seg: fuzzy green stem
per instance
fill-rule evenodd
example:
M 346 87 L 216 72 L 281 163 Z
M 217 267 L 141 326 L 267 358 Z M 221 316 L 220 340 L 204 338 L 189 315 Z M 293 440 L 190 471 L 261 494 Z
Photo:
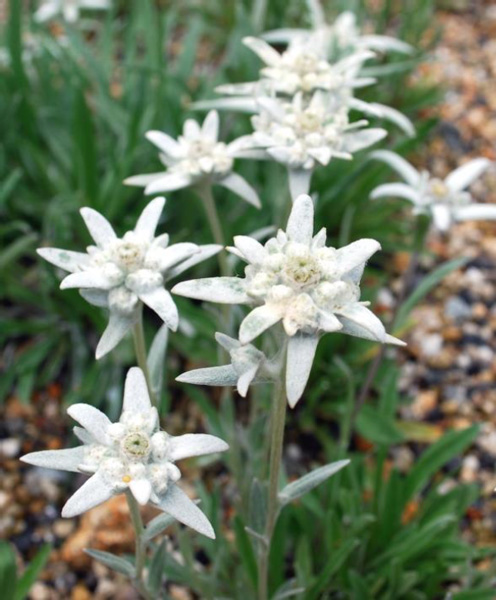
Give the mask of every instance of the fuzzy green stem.
M 270 438 L 271 444 L 269 463 L 268 496 L 266 520 L 264 537 L 266 543 L 260 546 L 259 563 L 258 600 L 268 600 L 268 564 L 271 541 L 277 519 L 279 508 L 278 492 L 283 450 L 284 434 L 287 402 L 285 382 L 287 346 L 283 350 L 283 356 L 280 381 L 275 386 L 274 397 L 272 409 Z
M 136 358 L 138 365 L 144 374 L 151 402 L 153 406 L 157 407 L 157 401 L 151 387 L 150 381 L 150 377 L 147 362 L 147 355 L 142 316 L 142 310 L 141 310 L 138 318 L 133 327 L 133 339 Z
M 136 588 L 145 600 L 152 600 L 152 597 L 147 588 L 144 578 L 144 570 L 146 559 L 146 546 L 143 541 L 142 535 L 144 530 L 144 527 L 138 504 L 131 492 L 127 490 L 126 496 L 130 513 L 131 519 L 135 533 L 135 574 L 134 583 Z
M 210 227 L 215 243 L 225 247 L 225 239 L 212 191 L 212 186 L 209 184 L 203 184 L 196 187 L 197 192 L 202 200 Z M 223 250 L 217 254 L 221 276 L 229 276 L 230 270 L 224 250 Z

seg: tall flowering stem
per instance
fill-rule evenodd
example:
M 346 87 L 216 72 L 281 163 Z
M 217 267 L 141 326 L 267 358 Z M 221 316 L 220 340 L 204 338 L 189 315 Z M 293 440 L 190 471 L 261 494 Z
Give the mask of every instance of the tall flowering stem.
M 144 374 L 148 391 L 152 405 L 158 408 L 158 399 L 156 398 L 151 386 L 150 377 L 147 361 L 147 355 L 143 324 L 142 311 L 140 311 L 139 317 L 133 327 L 132 333 L 136 359 L 139 367 L 140 367 Z
M 215 243 L 224 247 L 226 243 L 219 216 L 213 195 L 211 185 L 204 184 L 196 186 L 196 190 L 203 203 L 208 221 Z M 217 256 L 220 270 L 222 276 L 229 276 L 229 268 L 225 254 L 222 250 Z
M 285 379 L 285 375 L 287 359 L 287 341 L 284 345 L 280 380 L 275 384 L 271 419 L 269 471 L 268 482 L 268 499 L 264 538 L 266 542 L 261 545 L 259 555 L 259 600 L 266 600 L 268 596 L 268 563 L 271 541 L 275 526 L 279 507 L 278 494 L 283 448 L 287 401 Z
M 128 490 L 126 493 L 126 497 L 135 534 L 135 576 L 134 583 L 136 588 L 145 600 L 151 600 L 152 598 L 148 590 L 143 576 L 146 559 L 146 545 L 143 541 L 142 535 L 144 531 L 144 527 L 138 503 L 132 494 Z

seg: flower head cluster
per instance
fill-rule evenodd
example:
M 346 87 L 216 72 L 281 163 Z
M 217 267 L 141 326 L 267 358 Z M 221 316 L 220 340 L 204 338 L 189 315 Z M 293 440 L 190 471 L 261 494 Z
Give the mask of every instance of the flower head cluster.
M 227 386 L 236 386 L 239 394 L 245 397 L 251 384 L 272 381 L 278 374 L 278 365 L 270 362 L 263 353 L 251 344 L 243 344 L 238 340 L 221 333 L 215 333 L 216 341 L 230 354 L 231 364 L 222 366 L 192 370 L 177 377 L 176 381 L 198 385 Z
M 242 41 L 245 45 L 258 55 L 265 65 L 260 72 L 261 79 L 266 81 L 271 89 L 278 94 L 291 96 L 299 92 L 310 94 L 317 90 L 325 90 L 331 92 L 337 92 L 344 88 L 348 89 L 366 86 L 376 80 L 369 78 L 360 78 L 358 74 L 365 61 L 373 57 L 374 53 L 368 51 L 358 52 L 335 63 L 330 63 L 327 58 L 324 46 L 318 39 L 309 40 L 301 38 L 295 39 L 283 53 L 279 53 L 265 41 L 259 38 L 247 37 Z M 257 82 L 250 83 L 221 85 L 217 89 L 220 93 L 235 94 L 241 92 L 246 93 L 255 89 Z
M 75 22 L 79 19 L 81 10 L 104 10 L 109 9 L 111 5 L 110 0 L 42 0 L 41 4 L 34 16 L 36 21 L 41 22 L 50 20 L 59 15 L 66 21 L 70 23 Z
M 235 193 L 243 199 L 256 207 L 260 207 L 260 201 L 256 192 L 239 174 L 233 172 L 234 159 L 244 156 L 240 151 L 242 146 L 241 139 L 228 144 L 218 141 L 219 127 L 219 119 L 217 111 L 211 111 L 205 119 L 201 128 L 196 121 L 190 119 L 186 120 L 182 134 L 177 141 L 161 131 L 149 131 L 146 136 L 161 152 L 159 156 L 167 171 L 129 177 L 123 182 L 128 185 L 145 187 L 145 194 L 163 193 L 207 182 L 221 185 Z
M 249 263 L 245 270 L 245 278 L 229 277 L 211 278 L 182 282 L 173 287 L 173 293 L 193 298 L 223 303 L 246 304 L 254 307 L 241 324 L 238 337 L 242 345 L 248 343 L 280 321 L 288 338 L 288 362 L 286 374 L 287 393 L 290 404 L 294 405 L 301 396 L 307 381 L 320 335 L 326 332 L 339 332 L 381 342 L 402 343 L 387 335 L 381 322 L 367 307 L 367 303 L 360 301 L 360 281 L 366 260 L 381 247 L 377 241 L 364 239 L 340 249 L 325 247 L 326 235 L 325 228 L 313 236 L 313 201 L 309 196 L 303 195 L 295 199 L 286 232 L 281 231 L 263 246 L 252 238 L 240 236 L 235 237 L 235 247 L 228 249 Z
M 270 43 L 289 43 L 303 40 L 320 42 L 325 44 L 328 56 L 335 56 L 339 57 L 350 53 L 362 50 L 371 50 L 381 52 L 392 51 L 410 55 L 414 51 L 410 45 L 393 37 L 371 34 L 362 34 L 357 24 L 356 14 L 350 11 L 345 11 L 338 15 L 332 24 L 326 23 L 324 12 L 318 0 L 307 0 L 310 11 L 312 30 L 298 29 L 280 29 L 267 32 L 261 36 Z
M 380 185 L 371 192 L 372 199 L 388 196 L 397 196 L 409 200 L 414 206 L 414 212 L 418 214 L 427 214 L 431 216 L 434 226 L 441 231 L 446 231 L 454 223 L 458 221 L 486 219 L 496 219 L 496 205 L 482 204 L 473 203 L 471 194 L 465 190 L 491 165 L 491 161 L 482 157 L 470 161 L 456 169 L 443 180 L 434 177 L 426 171 L 420 172 L 399 155 L 389 151 L 377 151 L 372 153 L 371 157 L 382 161 L 389 165 L 404 179 L 405 183 L 392 183 Z
M 62 510 L 62 517 L 72 517 L 78 515 L 128 490 L 141 505 L 152 503 L 185 524 L 210 537 L 215 537 L 212 527 L 206 517 L 176 484 L 182 475 L 174 462 L 184 458 L 226 451 L 229 446 L 219 438 L 204 434 L 190 434 L 174 437 L 159 429 L 157 410 L 151 405 L 143 372 L 135 366 L 129 370 L 125 383 L 123 411 L 118 422 L 112 424 L 106 415 L 91 405 L 77 404 L 71 406 L 67 412 L 83 427 L 75 427 L 75 433 L 83 445 L 69 449 L 35 452 L 22 457 L 23 462 L 42 467 L 82 473 L 91 476 L 67 502 Z
M 46 260 L 71 273 L 62 280 L 61 289 L 80 288 L 82 296 L 92 304 L 108 308 L 110 312 L 109 323 L 97 347 L 96 354 L 98 359 L 114 348 L 135 323 L 143 304 L 147 305 L 158 314 L 170 329 L 176 330 L 179 320 L 177 308 L 169 293 L 164 287 L 165 282 L 191 266 L 217 253 L 222 248 L 217 245 L 198 246 L 192 243 L 169 244 L 169 237 L 166 233 L 155 238 L 155 230 L 165 203 L 165 198 L 156 198 L 144 209 L 134 230 L 127 232 L 122 238 L 118 238 L 109 222 L 98 212 L 90 208 L 81 208 L 81 214 L 96 245 L 88 247 L 86 253 L 75 252 L 54 248 L 42 248 L 37 251 Z
M 263 148 L 271 158 L 288 166 L 291 171 L 302 169 L 308 171 L 307 177 L 310 178 L 312 169 L 318 164 L 327 166 L 332 158 L 352 159 L 354 153 L 375 143 L 386 136 L 387 132 L 380 128 L 367 128 L 368 122 L 364 120 L 349 123 L 348 109 L 332 110 L 329 106 L 329 96 L 317 91 L 312 97 L 309 103 L 305 102 L 301 94 L 295 95 L 291 103 L 274 99 L 260 100 L 261 112 L 251 118 L 255 133 L 245 139 L 245 148 Z M 292 184 L 293 198 L 300 190 Z
M 256 113 L 252 120 L 255 133 L 239 140 L 239 150 L 243 156 L 255 158 L 271 158 L 288 166 L 290 177 L 290 185 L 292 196 L 308 192 L 313 169 L 318 165 L 327 165 L 332 157 L 351 158 L 354 152 L 367 147 L 384 137 L 387 131 L 379 128 L 364 129 L 368 124 L 366 120 L 351 121 L 350 112 L 355 110 L 373 117 L 390 121 L 399 127 L 410 137 L 416 132 L 409 119 L 394 108 L 374 102 L 367 102 L 355 97 L 355 89 L 374 83 L 376 79 L 361 76 L 360 71 L 365 61 L 374 56 L 374 52 L 359 50 L 333 63 L 329 62 L 325 45 L 319 37 L 300 37 L 291 41 L 288 49 L 281 54 L 263 40 L 249 37 L 243 42 L 260 57 L 266 66 L 261 69 L 259 81 L 219 86 L 216 91 L 231 97 L 195 103 L 196 108 L 221 108 Z M 258 148 L 267 149 L 266 156 L 257 152 Z

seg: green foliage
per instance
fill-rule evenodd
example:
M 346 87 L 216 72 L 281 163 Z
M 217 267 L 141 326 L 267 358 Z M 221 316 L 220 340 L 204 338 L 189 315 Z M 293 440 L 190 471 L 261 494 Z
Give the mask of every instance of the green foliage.
M 30 589 L 37 579 L 40 573 L 43 569 L 49 557 L 52 548 L 50 544 L 45 544 L 35 555 L 29 564 L 25 568 L 23 573 L 19 575 L 17 571 L 16 557 L 11 545 L 3 540 L 0 544 L 0 589 L 3 600 L 25 600 L 28 596 Z

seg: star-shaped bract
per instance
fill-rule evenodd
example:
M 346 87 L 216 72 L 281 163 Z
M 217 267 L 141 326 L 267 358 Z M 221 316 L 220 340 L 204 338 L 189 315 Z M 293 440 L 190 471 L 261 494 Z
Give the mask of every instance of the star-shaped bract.
M 139 218 L 135 228 L 119 239 L 108 221 L 93 208 L 81 208 L 81 214 L 95 243 L 84 253 L 54 248 L 42 248 L 37 251 L 44 259 L 70 273 L 61 282 L 61 289 L 79 288 L 83 297 L 93 305 L 109 308 L 109 323 L 97 347 L 96 357 L 100 358 L 113 349 L 133 326 L 139 315 L 143 303 L 159 315 L 170 329 L 176 330 L 179 320 L 177 308 L 170 294 L 164 287 L 165 282 L 181 273 L 186 269 L 220 251 L 221 245 L 198 246 L 192 243 L 180 243 L 169 246 L 169 237 L 166 233 L 155 238 L 155 231 L 165 203 L 165 198 L 156 198 L 147 205 Z
M 44 22 L 50 20 L 59 15 L 61 15 L 66 22 L 71 23 L 76 22 L 79 18 L 81 10 L 104 10 L 109 9 L 111 5 L 110 0 L 43 0 L 40 6 L 34 15 L 34 19 L 39 22 Z
M 138 367 L 132 367 L 127 374 L 124 391 L 123 411 L 118 422 L 112 424 L 106 415 L 91 405 L 75 404 L 69 407 L 68 414 L 82 426 L 74 428 L 74 432 L 82 444 L 74 448 L 29 453 L 20 459 L 24 462 L 41 467 L 86 474 L 91 476 L 69 499 L 62 510 L 62 517 L 74 517 L 104 502 L 114 496 L 129 490 L 141 505 L 150 503 L 170 514 L 182 523 L 211 538 L 215 538 L 215 534 L 209 521 L 177 484 L 181 474 L 175 462 L 185 458 L 226 451 L 229 447 L 224 441 L 214 436 L 205 434 L 187 434 L 174 437 L 159 429 L 157 410 L 151 404 L 143 372 Z
M 496 219 L 496 205 L 473 203 L 471 194 L 464 190 L 474 182 L 491 165 L 491 161 L 485 158 L 479 158 L 469 161 L 453 171 L 443 180 L 433 177 L 426 171 L 420 172 L 400 156 L 390 151 L 381 150 L 371 153 L 370 158 L 381 160 L 390 166 L 404 179 L 405 183 L 391 183 L 380 185 L 372 191 L 371 198 L 375 199 L 383 197 L 394 196 L 407 199 L 412 203 L 416 214 L 426 214 L 431 216 L 433 224 L 437 229 L 444 232 L 448 230 L 453 223 L 461 221 L 472 220 Z
M 230 354 L 231 364 L 221 366 L 196 369 L 182 374 L 175 379 L 180 382 L 198 385 L 225 386 L 236 386 L 238 392 L 242 397 L 246 397 L 249 386 L 253 383 L 267 382 L 273 380 L 277 370 L 272 367 L 263 353 L 251 344 L 242 345 L 240 341 L 221 333 L 216 333 L 215 337 L 218 343 Z
M 307 382 L 320 336 L 326 332 L 340 332 L 374 341 L 403 344 L 387 334 L 382 323 L 367 307 L 368 303 L 360 301 L 360 281 L 367 259 L 381 247 L 375 240 L 362 239 L 340 249 L 325 247 L 326 233 L 325 228 L 313 235 L 314 208 L 312 198 L 302 194 L 294 201 L 286 232 L 281 231 L 264 245 L 249 237 L 239 236 L 234 238 L 235 247 L 228 249 L 247 262 L 245 278 L 231 277 L 208 278 L 179 283 L 172 289 L 173 293 L 197 299 L 230 304 L 246 304 L 254 307 L 241 323 L 238 340 L 243 344 L 249 343 L 280 321 L 288 338 L 286 381 L 287 396 L 290 405 L 294 406 L 301 396 Z
M 165 133 L 158 131 L 149 131 L 146 136 L 160 151 L 159 158 L 168 170 L 159 172 L 129 177 L 123 182 L 127 185 L 145 187 L 145 194 L 163 193 L 189 187 L 200 183 L 218 184 L 228 189 L 255 207 L 260 208 L 260 201 L 256 192 L 243 177 L 233 171 L 234 160 L 244 155 L 239 152 L 242 145 L 242 138 L 227 144 L 218 141 L 219 129 L 219 119 L 217 111 L 210 111 L 205 119 L 201 128 L 194 119 L 187 119 L 184 125 L 183 132 L 177 141 Z

